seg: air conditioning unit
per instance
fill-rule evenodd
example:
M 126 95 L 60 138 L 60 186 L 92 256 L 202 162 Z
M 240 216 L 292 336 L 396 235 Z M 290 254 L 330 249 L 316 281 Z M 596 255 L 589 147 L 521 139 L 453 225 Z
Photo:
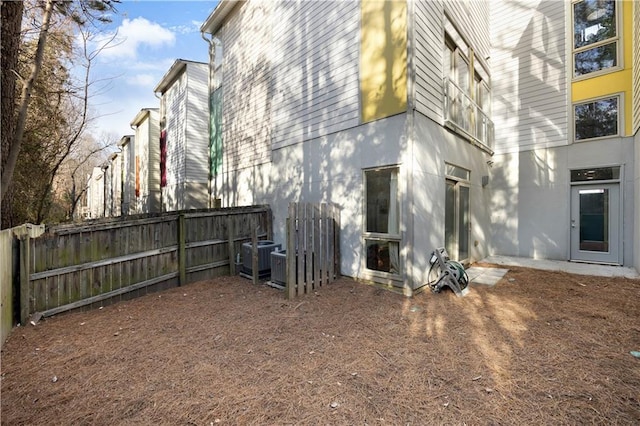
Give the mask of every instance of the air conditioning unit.
M 270 253 L 281 248 L 281 245 L 269 240 L 261 240 L 257 242 L 258 248 L 258 276 L 262 278 L 270 276 L 271 270 Z M 252 243 L 242 243 L 242 272 L 247 275 L 253 276 L 252 261 Z
M 286 286 L 286 277 L 287 273 L 286 262 L 286 250 L 279 251 L 274 251 L 270 253 L 271 261 L 271 280 L 272 282 L 281 286 Z

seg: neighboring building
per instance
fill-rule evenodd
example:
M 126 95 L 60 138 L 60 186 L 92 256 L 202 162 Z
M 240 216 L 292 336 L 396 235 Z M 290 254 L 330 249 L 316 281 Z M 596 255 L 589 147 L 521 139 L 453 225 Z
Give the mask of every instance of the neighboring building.
M 637 2 L 595 1 L 566 2 L 525 0 L 520 2 L 400 1 L 321 2 L 259 1 L 237 2 L 222 0 L 200 29 L 210 36 L 209 102 L 211 198 L 220 198 L 223 206 L 269 203 L 273 208 L 275 239 L 283 241 L 287 204 L 293 201 L 332 202 L 341 206 L 341 272 L 345 275 L 398 287 L 408 294 L 425 285 L 431 250 L 444 245 L 452 258 L 471 263 L 492 254 L 610 263 L 640 267 L 640 169 L 638 35 L 640 20 Z
M 640 23 L 637 2 L 621 1 L 588 0 L 575 2 L 531 1 L 518 3 L 492 2 L 490 19 L 492 36 L 491 67 L 493 75 L 493 115 L 496 131 L 496 153 L 493 158 L 491 217 L 493 253 L 531 257 L 606 263 L 640 267 L 640 223 L 638 111 L 633 112 L 632 103 L 637 104 L 640 93 L 639 67 L 633 61 L 633 51 L 640 49 L 637 32 Z
M 120 216 L 121 208 L 121 195 L 122 185 L 121 166 L 119 157 L 119 153 L 112 153 L 101 167 L 103 174 L 103 183 L 104 194 L 103 198 L 104 204 L 104 217 L 113 217 Z
M 109 158 L 110 163 L 111 163 L 109 168 L 111 173 L 111 216 L 117 217 L 122 214 L 122 152 L 117 152 L 112 154 Z
M 124 135 L 118 143 L 121 152 L 120 156 L 121 160 L 121 211 L 121 215 L 125 216 L 135 214 L 137 202 L 136 195 L 136 158 L 135 139 L 134 135 Z
M 86 199 L 87 205 L 85 211 L 85 218 L 90 219 L 104 217 L 104 175 L 101 167 L 94 167 L 92 173 L 88 178 Z
M 160 128 L 159 141 L 161 201 L 162 211 L 169 211 L 209 207 L 209 144 L 208 71 L 208 64 L 177 59 L 153 91 L 160 95 Z
M 160 135 L 159 126 L 159 113 L 157 108 L 143 108 L 136 116 L 130 124 L 135 131 L 135 191 L 136 205 L 131 209 L 136 213 L 153 213 L 161 211 L 160 196 L 160 146 L 159 139 Z
M 103 207 L 104 217 L 113 217 L 113 176 L 111 166 L 111 161 L 107 159 L 100 167 L 102 171 L 103 179 L 102 178 L 103 184 L 102 183 L 103 193 L 103 201 L 104 205 Z

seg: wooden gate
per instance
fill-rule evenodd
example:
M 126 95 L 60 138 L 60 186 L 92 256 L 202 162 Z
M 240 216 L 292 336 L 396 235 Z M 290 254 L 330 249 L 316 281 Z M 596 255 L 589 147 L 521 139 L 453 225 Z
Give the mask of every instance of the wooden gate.
M 340 213 L 338 207 L 332 204 L 322 203 L 290 203 L 287 222 L 286 263 L 287 272 L 286 283 L 286 294 L 288 298 L 293 298 L 297 295 L 311 292 L 337 279 L 340 274 L 339 236 L 340 222 Z

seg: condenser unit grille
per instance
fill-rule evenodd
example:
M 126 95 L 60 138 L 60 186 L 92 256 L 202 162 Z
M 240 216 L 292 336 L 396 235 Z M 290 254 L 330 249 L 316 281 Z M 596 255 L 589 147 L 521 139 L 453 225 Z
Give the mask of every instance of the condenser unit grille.
M 270 253 L 281 248 L 281 245 L 268 240 L 258 241 L 258 275 L 263 276 L 269 276 L 271 268 Z M 242 258 L 243 266 L 242 268 L 244 273 L 251 275 L 253 274 L 252 263 L 252 243 L 243 243 L 242 248 Z
M 274 251 L 270 253 L 271 259 L 271 281 L 277 284 L 284 286 L 286 285 L 286 249 L 281 251 Z

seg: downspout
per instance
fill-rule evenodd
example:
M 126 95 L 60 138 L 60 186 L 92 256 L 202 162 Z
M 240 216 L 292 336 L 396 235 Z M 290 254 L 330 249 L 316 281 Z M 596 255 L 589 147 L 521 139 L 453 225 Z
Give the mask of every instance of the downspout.
M 404 289 L 405 295 L 413 295 L 419 284 L 415 281 L 416 273 L 414 270 L 415 242 L 415 232 L 414 215 L 416 215 L 414 186 L 415 162 L 415 89 L 415 26 L 414 22 L 415 16 L 415 5 L 414 0 L 407 0 L 407 84 L 407 147 L 409 154 L 410 164 L 408 168 L 407 187 L 408 208 L 406 214 L 407 219 L 406 232 L 402 236 L 406 248 L 405 263 L 405 280 L 409 288 Z
M 159 93 L 154 91 L 154 95 L 159 101 L 160 106 L 159 111 L 159 121 L 158 125 L 159 127 L 159 131 L 158 133 L 159 139 L 166 124 L 164 117 L 164 107 L 162 103 L 162 96 L 157 94 Z M 162 177 L 162 173 L 160 173 L 160 181 L 159 204 L 159 211 L 164 212 L 163 188 L 161 182 Z M 162 167 L 159 163 L 157 167 Z M 157 140 L 158 144 L 160 143 L 160 140 Z
M 209 208 L 215 207 L 213 200 L 218 200 L 218 173 L 213 174 L 212 171 L 213 166 L 211 157 L 212 145 L 212 115 L 211 104 L 215 66 L 215 58 L 216 44 L 221 42 L 216 38 L 212 34 L 210 38 L 206 37 L 205 32 L 201 32 L 201 36 L 204 41 L 207 42 L 209 49 L 209 62 L 208 66 L 209 70 L 208 75 L 208 109 L 209 107 L 208 122 L 209 152 L 208 159 L 209 168 L 208 177 L 208 204 Z

